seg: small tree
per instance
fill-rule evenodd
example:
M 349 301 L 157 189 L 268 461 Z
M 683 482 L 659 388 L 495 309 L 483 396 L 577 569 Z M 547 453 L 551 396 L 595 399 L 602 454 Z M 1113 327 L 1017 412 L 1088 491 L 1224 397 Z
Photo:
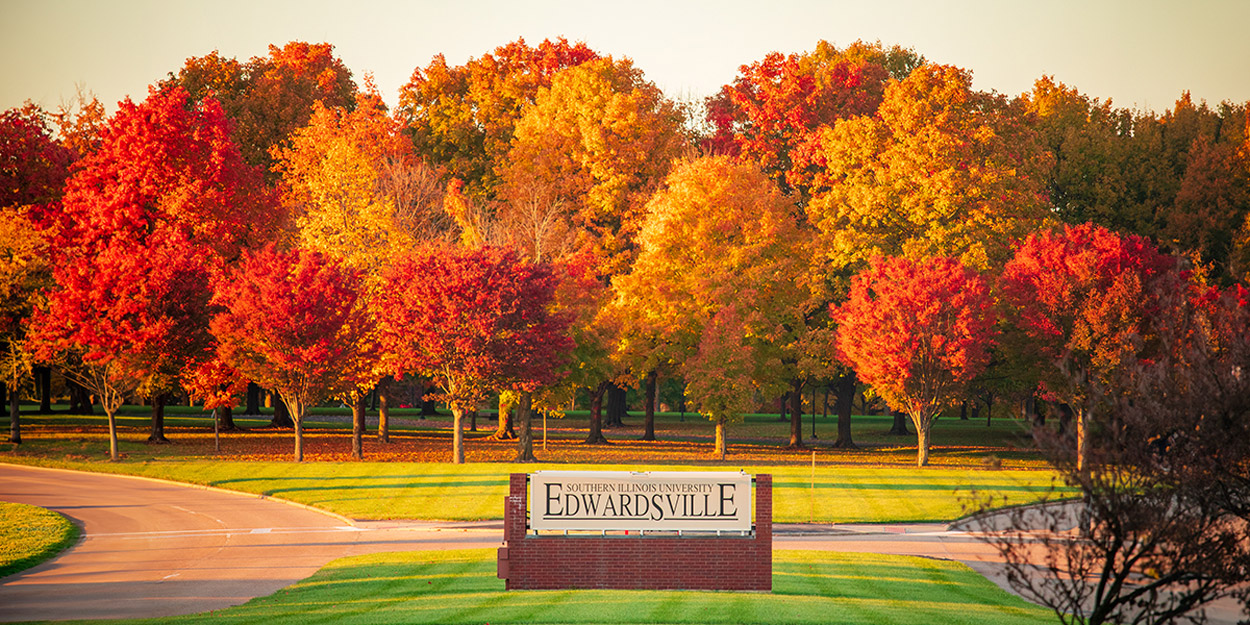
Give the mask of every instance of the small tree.
M 370 323 L 360 295 L 360 274 L 319 253 L 305 250 L 281 252 L 270 246 L 245 258 L 238 267 L 219 282 L 212 303 L 225 309 L 213 318 L 211 327 L 220 344 L 220 358 L 257 384 L 275 389 L 290 410 L 295 426 L 295 462 L 303 461 L 302 421 L 311 405 L 364 383 L 372 372 L 376 350 L 370 349 L 365 339 Z
M 478 249 L 452 248 L 425 248 L 399 260 L 383 276 L 385 287 L 376 313 L 386 350 L 398 360 L 401 369 L 435 377 L 453 414 L 453 462 L 464 463 L 463 416 L 485 398 L 489 390 L 507 387 L 529 392 L 563 375 L 563 360 L 573 345 L 568 336 L 568 317 L 551 312 L 557 280 L 548 266 L 522 262 L 512 250 L 484 246 Z
M 918 466 L 928 465 L 929 437 L 932 421 L 946 407 L 963 398 L 967 383 L 985 368 L 989 358 L 988 349 L 995 335 L 991 296 L 985 280 L 953 258 L 936 257 L 919 260 L 874 257 L 869 268 L 853 279 L 849 299 L 832 313 L 839 325 L 836 341 L 839 358 L 853 366 L 860 379 L 868 383 L 893 406 L 906 410 L 918 432 Z
M 715 454 L 723 461 L 727 454 L 726 425 L 741 420 L 744 414 L 752 409 L 757 386 L 755 382 L 761 375 L 759 370 L 780 367 L 779 359 L 761 360 L 759 340 L 748 337 L 743 319 L 733 304 L 719 310 L 704 327 L 696 354 L 684 362 L 683 373 L 688 381 L 687 394 L 695 402 L 699 413 L 715 423 Z

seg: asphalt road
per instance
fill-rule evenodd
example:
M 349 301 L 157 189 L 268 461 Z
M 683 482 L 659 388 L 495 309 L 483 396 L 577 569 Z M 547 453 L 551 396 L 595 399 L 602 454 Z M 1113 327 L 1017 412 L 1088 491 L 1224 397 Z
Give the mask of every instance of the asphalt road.
M 159 617 L 216 610 L 269 594 L 305 578 L 333 560 L 345 556 L 379 552 L 494 547 L 502 544 L 502 523 L 356 522 L 298 505 L 231 492 L 137 478 L 0 464 L 0 501 L 27 503 L 59 511 L 83 527 L 83 539 L 54 560 L 0 581 L 0 621 Z M 774 529 L 774 548 L 900 554 L 962 561 L 1010 592 L 993 549 L 969 532 L 948 529 L 943 524 L 896 524 L 888 525 L 777 525 Z M 1239 611 L 1235 603 L 1225 601 L 1213 611 L 1214 623 L 1236 623 Z
M 84 530 L 81 541 L 53 560 L 0 581 L 0 621 L 159 617 L 220 609 L 271 593 L 309 576 L 335 558 L 374 552 L 485 547 L 500 545 L 503 525 L 470 528 L 422 523 L 350 523 L 345 519 L 274 500 L 130 477 L 74 472 L 0 464 L 0 500 L 35 505 L 58 511 L 79 524 Z

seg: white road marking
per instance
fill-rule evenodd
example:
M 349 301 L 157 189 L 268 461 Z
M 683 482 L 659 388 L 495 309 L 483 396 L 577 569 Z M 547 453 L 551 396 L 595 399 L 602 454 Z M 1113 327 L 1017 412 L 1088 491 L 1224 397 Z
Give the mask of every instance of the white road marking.
M 112 537 L 129 538 L 221 535 L 226 536 L 245 534 L 270 534 L 331 533 L 371 531 L 366 529 L 347 526 L 320 528 L 269 528 L 223 529 L 175 530 L 136 532 L 92 533 L 87 538 L 99 538 Z

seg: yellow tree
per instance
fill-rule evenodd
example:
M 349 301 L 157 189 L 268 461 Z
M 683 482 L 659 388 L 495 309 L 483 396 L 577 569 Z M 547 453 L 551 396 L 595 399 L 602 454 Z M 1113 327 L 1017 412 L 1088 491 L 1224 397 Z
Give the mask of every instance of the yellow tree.
M 550 87 L 552 77 L 564 69 L 599 57 L 583 43 L 572 43 L 559 37 L 530 47 L 523 38 L 501 46 L 460 66 L 450 67 L 442 55 L 435 56 L 426 67 L 415 70 L 409 83 L 400 88 L 398 111 L 418 152 L 451 178 L 462 181 L 465 194 L 476 199 L 494 199 L 497 181 L 496 170 L 507 158 L 515 125 L 525 107 L 533 102 L 540 88 Z
M 624 272 L 636 253 L 635 240 L 646 201 L 668 171 L 672 161 L 685 146 L 681 111 L 627 59 L 592 59 L 553 75 L 549 88 L 539 89 L 532 104 L 525 107 L 516 123 L 507 161 L 498 165 L 496 221 L 501 237 L 531 260 L 561 262 L 574 257 L 593 259 L 592 274 L 606 284 L 609 277 Z M 630 379 L 608 352 L 589 350 L 607 359 L 582 369 L 581 373 L 600 372 L 600 380 L 583 380 L 592 392 L 591 432 L 586 442 L 603 441 L 598 425 L 602 393 L 608 392 L 609 414 L 614 406 L 623 410 L 624 393 L 618 382 Z M 585 318 L 603 326 L 592 331 L 597 337 L 610 335 L 610 317 L 595 311 Z
M 951 66 L 927 65 L 915 69 L 907 78 L 890 84 L 875 115 L 843 120 L 823 132 L 819 153 L 826 166 L 817 176 L 808 213 L 823 234 L 824 249 L 835 264 L 861 266 L 875 254 L 898 256 L 957 255 L 967 266 L 982 269 L 1004 263 L 1010 255 L 1010 243 L 1039 228 L 1046 215 L 1043 175 L 1049 156 L 1026 122 L 1021 106 L 994 95 L 972 90 L 970 72 Z
M 727 394 L 744 392 L 744 375 L 752 387 L 768 397 L 795 374 L 780 365 L 783 360 L 798 361 L 796 354 L 805 325 L 807 240 L 799 226 L 795 207 L 755 165 L 720 156 L 679 162 L 647 207 L 647 219 L 640 236 L 640 254 L 630 273 L 614 281 L 615 297 L 612 306 L 623 320 L 624 352 L 634 351 L 654 362 L 669 362 L 684 372 L 696 403 L 706 407 L 705 414 L 718 424 L 717 453 L 724 451 L 724 426 L 743 405 L 741 396 L 731 401 Z M 727 349 L 751 356 L 748 362 L 733 361 L 726 371 L 714 374 L 710 370 Z
M 542 258 L 548 249 L 569 247 L 591 251 L 598 257 L 601 276 L 621 273 L 629 264 L 644 205 L 684 146 L 681 112 L 627 59 L 604 58 L 584 63 L 556 74 L 549 89 L 540 89 L 533 105 L 526 108 L 517 123 L 508 160 L 500 168 L 502 207 L 501 221 L 510 222 L 536 258 Z M 573 237 L 572 246 L 551 240 L 561 232 Z

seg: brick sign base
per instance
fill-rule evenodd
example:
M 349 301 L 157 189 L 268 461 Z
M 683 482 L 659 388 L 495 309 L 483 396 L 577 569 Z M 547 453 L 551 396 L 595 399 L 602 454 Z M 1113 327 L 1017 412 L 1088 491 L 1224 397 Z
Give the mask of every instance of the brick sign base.
M 498 576 L 506 580 L 506 589 L 658 589 L 771 591 L 772 571 L 772 475 L 758 475 L 755 479 L 755 531 L 753 536 L 722 536 L 528 535 L 526 518 L 527 475 L 512 473 L 505 511 L 505 544 L 499 549 Z

